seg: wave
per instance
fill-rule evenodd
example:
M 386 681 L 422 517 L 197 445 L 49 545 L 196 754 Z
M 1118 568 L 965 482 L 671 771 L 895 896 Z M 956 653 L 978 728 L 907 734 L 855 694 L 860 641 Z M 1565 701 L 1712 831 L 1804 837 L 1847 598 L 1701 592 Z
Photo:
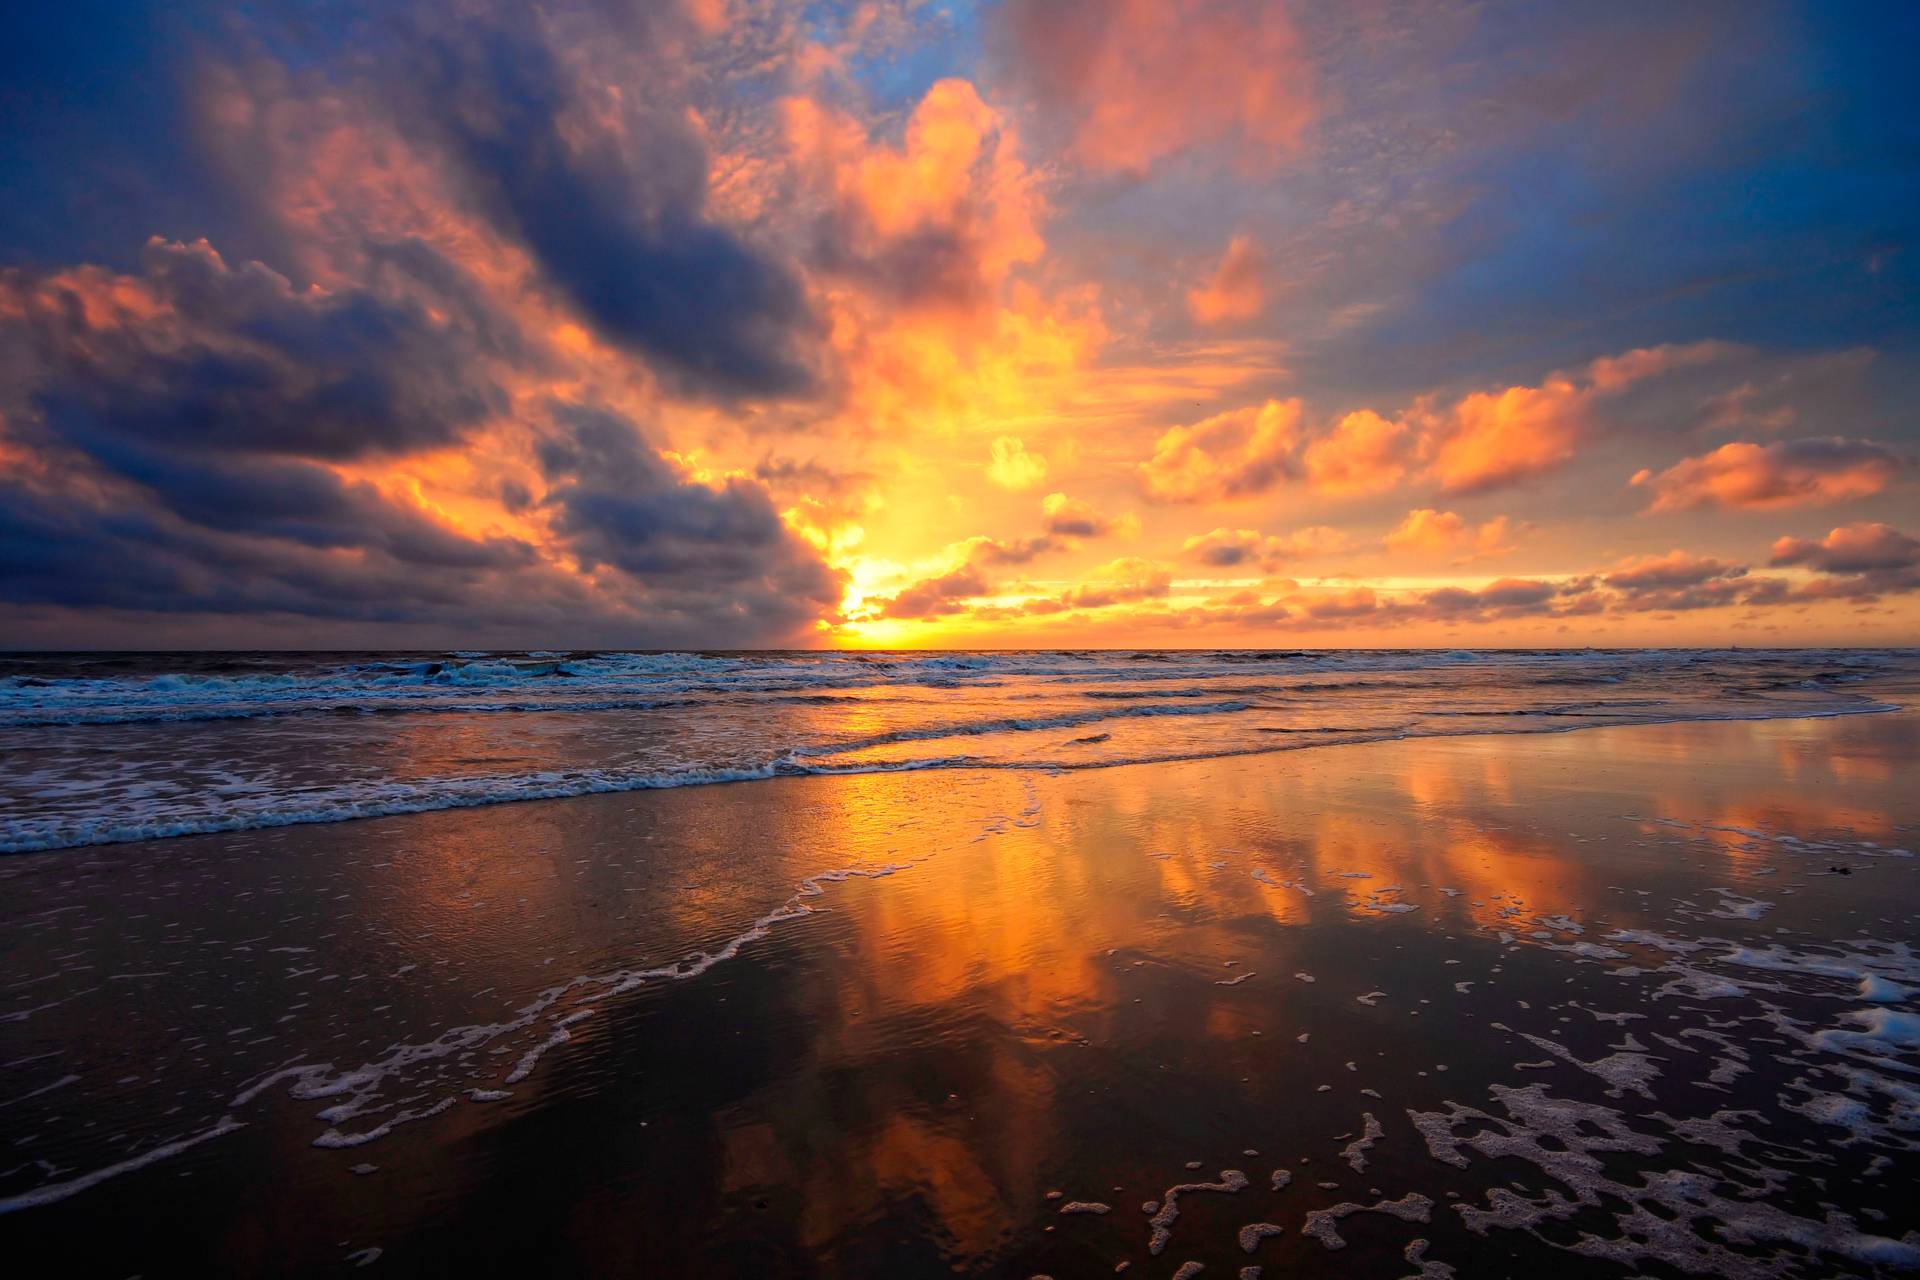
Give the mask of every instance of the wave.
M 1240 700 L 1206 704 L 1124 707 L 1076 714 L 1069 713 L 1046 717 L 1022 717 L 936 724 L 909 730 L 901 730 L 845 741 L 795 749 L 795 756 L 821 756 L 839 754 L 899 743 L 1010 732 L 1030 732 L 1049 729 L 1074 729 L 1106 720 L 1166 716 L 1181 716 L 1236 713 L 1250 709 L 1252 704 Z
M 1788 688 L 1810 679 L 1819 687 L 1857 681 L 1894 659 L 1892 652 L 1622 651 L 1182 651 L 930 653 L 570 653 L 359 655 L 0 655 L 0 727 L 40 727 L 231 720 L 290 715 L 445 711 L 496 714 L 554 711 L 655 710 L 688 701 L 846 695 L 883 690 L 993 690 L 1021 682 L 1111 700 L 1244 695 L 1272 697 L 1419 688 L 1440 689 L 1491 674 L 1524 674 L 1529 684 L 1612 684 L 1676 674 L 1727 678 L 1726 668 L 1765 668 L 1768 687 Z M 1794 682 L 1777 680 L 1780 665 L 1801 666 Z M 1253 664 L 1269 682 L 1251 686 L 1243 682 Z
M 1406 726 L 1277 728 L 1256 726 L 1254 732 L 1283 736 L 1197 750 L 1186 748 L 1113 755 L 1096 759 L 1036 758 L 996 760 L 963 753 L 888 760 L 834 760 L 820 757 L 874 746 L 928 739 L 924 734 L 881 735 L 860 745 L 841 744 L 834 752 L 791 750 L 765 763 L 732 768 L 694 767 L 626 773 L 598 770 L 343 785 L 270 806 L 141 820 L 109 815 L 96 820 L 12 820 L 0 824 L 0 853 L 27 853 L 164 838 L 323 823 L 536 800 L 758 780 L 782 776 L 850 776 L 959 768 L 1011 769 L 1050 772 L 1220 759 L 1397 739 L 1570 732 L 1602 725 L 1537 723 L 1524 728 L 1423 728 Z M 1844 708 L 1682 714 L 1618 723 L 1655 724 L 1711 720 L 1755 721 L 1877 713 L 1896 710 L 1892 705 L 1864 703 Z M 1059 742 L 1062 747 L 1105 743 L 1111 734 Z M 1153 714 L 1193 714 L 1201 708 L 1162 708 Z M 961 728 L 957 735 L 994 732 L 994 727 Z M 1073 728 L 1076 724 L 1035 723 L 1026 728 Z M 1299 740 L 1309 734 L 1328 735 L 1317 740 Z M 1140 714 L 1134 708 L 1117 715 Z

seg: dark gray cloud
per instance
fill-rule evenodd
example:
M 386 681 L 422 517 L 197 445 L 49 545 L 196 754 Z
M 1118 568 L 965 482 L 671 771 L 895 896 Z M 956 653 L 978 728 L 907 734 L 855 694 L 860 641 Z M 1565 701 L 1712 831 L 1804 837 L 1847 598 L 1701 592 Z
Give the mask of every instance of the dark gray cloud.
M 706 216 L 708 155 L 686 108 L 684 7 L 669 0 L 574 0 L 540 10 L 495 3 L 336 4 L 325 18 L 277 0 L 240 10 L 226 3 L 91 5 L 87 0 L 29 20 L 0 51 L 0 104 L 32 130 L 0 137 L 0 261 L 20 264 L 0 278 L 0 445 L 25 462 L 0 479 L 0 602 L 12 622 L 63 610 L 149 617 L 211 615 L 209 638 L 250 618 L 308 618 L 315 627 L 402 627 L 410 638 L 488 634 L 495 642 L 745 646 L 791 642 L 836 610 L 842 583 L 810 546 L 786 532 L 764 481 L 686 482 L 618 415 L 590 407 L 517 404 L 507 388 L 549 372 L 547 350 L 481 280 L 425 242 L 369 235 L 342 209 L 317 228 L 288 215 L 272 174 L 286 159 L 261 121 L 280 107 L 321 120 L 341 102 L 399 131 L 460 210 L 527 252 L 535 272 L 601 340 L 639 355 L 681 390 L 724 398 L 805 392 L 813 322 L 791 272 Z M 545 486 L 528 473 L 475 482 L 535 539 L 461 527 L 341 468 L 516 441 L 540 438 Z M 231 130 L 221 85 L 243 86 L 255 124 Z M 774 485 L 814 479 L 809 468 L 771 468 Z M 334 265 L 324 290 L 301 274 L 321 259 Z
M 543 496 L 512 479 L 502 503 L 548 525 L 554 548 L 596 580 L 586 583 L 518 537 L 462 531 L 329 465 L 462 447 L 473 433 L 494 428 L 510 406 L 500 380 L 534 362 L 511 323 L 482 304 L 459 270 L 416 245 L 379 254 L 377 287 L 300 292 L 257 262 L 230 268 L 209 246 L 154 243 L 143 254 L 143 275 L 125 278 L 90 269 L 43 277 L 15 270 L 0 281 L 0 407 L 9 434 L 35 461 L 0 485 L 0 602 L 15 606 L 239 615 L 290 614 L 319 620 L 485 629 L 550 644 L 556 635 L 629 645 L 754 644 L 789 642 L 836 608 L 841 584 L 813 550 L 787 532 L 761 482 L 737 479 L 713 487 L 682 481 L 624 419 L 604 410 L 558 405 L 539 457 L 549 487 Z
M 681 482 L 645 443 L 632 423 L 606 408 L 563 403 L 555 407 L 556 433 L 540 445 L 539 460 L 550 486 L 543 501 L 554 513 L 552 525 L 586 573 L 608 566 L 634 579 L 658 608 L 759 631 L 787 630 L 833 611 L 843 591 L 843 580 L 785 528 L 763 484 L 735 477 L 716 487 Z
M 506 399 L 488 369 L 512 345 L 470 297 L 451 306 L 443 289 L 432 298 L 448 309 L 436 320 L 422 297 L 367 289 L 296 293 L 284 279 L 256 262 L 232 269 L 209 246 L 151 242 L 142 253 L 143 275 L 119 280 L 91 271 L 40 279 L 14 271 L 0 284 L 11 317 L 0 329 L 24 356 L 0 387 L 16 433 L 107 490 L 153 527 L 139 531 L 119 520 L 90 518 L 84 488 L 69 491 L 81 551 L 113 536 L 142 536 L 175 555 L 231 556 L 181 530 L 256 537 L 310 549 L 374 551 L 398 564 L 453 569 L 498 568 L 530 562 L 533 549 L 513 539 L 469 539 L 389 501 L 369 484 L 347 482 L 323 463 L 448 447 L 505 409 Z M 32 503 L 14 494 L 21 530 L 48 527 L 50 489 Z M 452 269 L 440 262 L 438 284 L 450 283 Z
M 768 396 L 803 392 L 811 381 L 798 350 L 812 323 L 798 282 L 786 268 L 706 218 L 707 154 L 681 103 L 649 104 L 633 93 L 590 98 L 577 63 L 564 60 L 548 34 L 558 23 L 539 11 L 510 4 L 457 10 L 425 5 L 409 16 L 385 74 L 402 126 L 431 138 L 451 159 L 470 198 L 501 229 L 526 244 L 548 276 L 607 340 L 651 358 L 692 389 L 724 395 Z M 656 62 L 651 74 L 664 78 L 675 55 L 667 30 L 678 5 L 591 6 L 569 17 L 586 24 L 588 35 L 621 40 L 629 57 Z M 596 17 L 619 19 L 599 30 Z
M 32 396 L 53 431 L 82 448 L 107 452 L 133 441 L 177 453 L 234 452 L 346 460 L 451 445 L 480 423 L 504 411 L 507 400 L 484 361 L 506 354 L 502 322 L 480 309 L 473 296 L 435 299 L 451 308 L 449 319 L 434 319 L 419 292 L 405 293 L 352 289 L 329 293 L 295 292 L 287 280 L 257 262 L 231 267 L 205 242 L 182 246 L 155 240 L 141 252 L 140 301 L 156 315 L 110 315 L 96 323 L 86 276 L 36 281 L 17 272 L 4 283 L 24 314 L 13 335 L 29 344 L 39 364 Z M 417 266 L 431 259 L 440 284 L 453 277 L 453 267 L 416 245 L 405 256 Z
M 300 238 L 266 194 L 273 156 L 232 133 L 211 87 L 233 76 L 272 96 L 345 99 L 388 120 L 437 158 L 460 199 L 529 250 L 545 277 L 608 342 L 641 355 L 690 390 L 725 397 L 800 394 L 813 382 L 804 354 L 815 325 L 790 269 L 707 217 L 707 155 L 680 82 L 687 35 L 685 7 L 676 0 L 565 0 L 547 7 L 477 2 L 338 0 L 323 13 L 283 0 L 239 7 L 224 0 L 127 0 L 123 5 L 78 1 L 9 12 L 0 61 L 0 263 L 49 267 L 92 261 L 126 271 L 147 237 L 211 241 L 239 261 L 258 257 L 304 285 Z M 595 64 L 622 68 L 625 94 L 592 80 Z M 632 84 L 675 84 L 651 103 Z

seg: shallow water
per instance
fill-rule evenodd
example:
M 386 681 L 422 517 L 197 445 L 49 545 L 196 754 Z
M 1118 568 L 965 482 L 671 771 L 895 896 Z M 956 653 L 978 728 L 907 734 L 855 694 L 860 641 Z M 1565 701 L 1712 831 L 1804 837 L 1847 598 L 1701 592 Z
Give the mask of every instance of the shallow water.
M 715 654 L 188 654 L 0 655 L 0 853 L 588 794 L 805 774 L 994 767 L 1064 769 L 1278 751 L 1405 736 L 1558 731 L 1587 725 L 1852 713 L 1883 707 L 1875 688 L 1920 670 L 1920 655 L 1903 651 L 1388 651 L 1384 650 Z
M 0 1029 L 0 1249 L 59 1258 L 71 1275 L 329 1273 L 359 1263 L 398 1271 L 723 1275 L 1173 1275 L 1190 1262 L 1212 1274 L 1521 1275 L 1869 1275 L 1920 1262 L 1914 1145 L 1920 1138 L 1920 859 L 1920 719 L 1903 710 L 1878 715 L 1626 726 L 1560 734 L 1449 737 L 1092 770 L 998 769 L 803 777 L 498 806 L 14 856 L 1 862 L 0 983 L 10 1002 Z M 1913 689 L 1889 676 L 1873 692 L 1904 705 Z

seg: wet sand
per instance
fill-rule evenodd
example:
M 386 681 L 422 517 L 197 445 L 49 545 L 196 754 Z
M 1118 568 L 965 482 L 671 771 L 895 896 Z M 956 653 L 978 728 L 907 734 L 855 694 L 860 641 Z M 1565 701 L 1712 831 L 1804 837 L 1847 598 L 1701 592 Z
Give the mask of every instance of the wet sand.
M 1059 774 L 1000 771 L 782 778 L 17 856 L 1 861 L 0 1250 L 75 1275 L 395 1274 L 989 1276 L 1241 1274 L 1487 1275 L 1872 1274 L 1920 1261 L 1913 1144 L 1920 1136 L 1920 958 L 1912 954 L 1920 902 L 1920 718 L 1906 712 L 1825 719 L 1696 723 L 1396 742 Z

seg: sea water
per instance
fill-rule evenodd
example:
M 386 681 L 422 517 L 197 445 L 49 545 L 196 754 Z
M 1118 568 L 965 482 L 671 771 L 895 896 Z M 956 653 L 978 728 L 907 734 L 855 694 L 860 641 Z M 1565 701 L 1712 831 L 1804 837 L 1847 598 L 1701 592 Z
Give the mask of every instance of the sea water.
M 1860 651 L 1584 651 L 1141 651 L 922 653 L 530 653 L 1 655 L 0 671 L 0 852 L 49 849 L 595 793 L 821 773 L 963 768 L 1069 769 L 1266 752 L 1391 737 L 1556 731 L 1592 725 L 1835 714 L 1880 710 L 1872 682 L 1915 666 L 1912 653 Z

